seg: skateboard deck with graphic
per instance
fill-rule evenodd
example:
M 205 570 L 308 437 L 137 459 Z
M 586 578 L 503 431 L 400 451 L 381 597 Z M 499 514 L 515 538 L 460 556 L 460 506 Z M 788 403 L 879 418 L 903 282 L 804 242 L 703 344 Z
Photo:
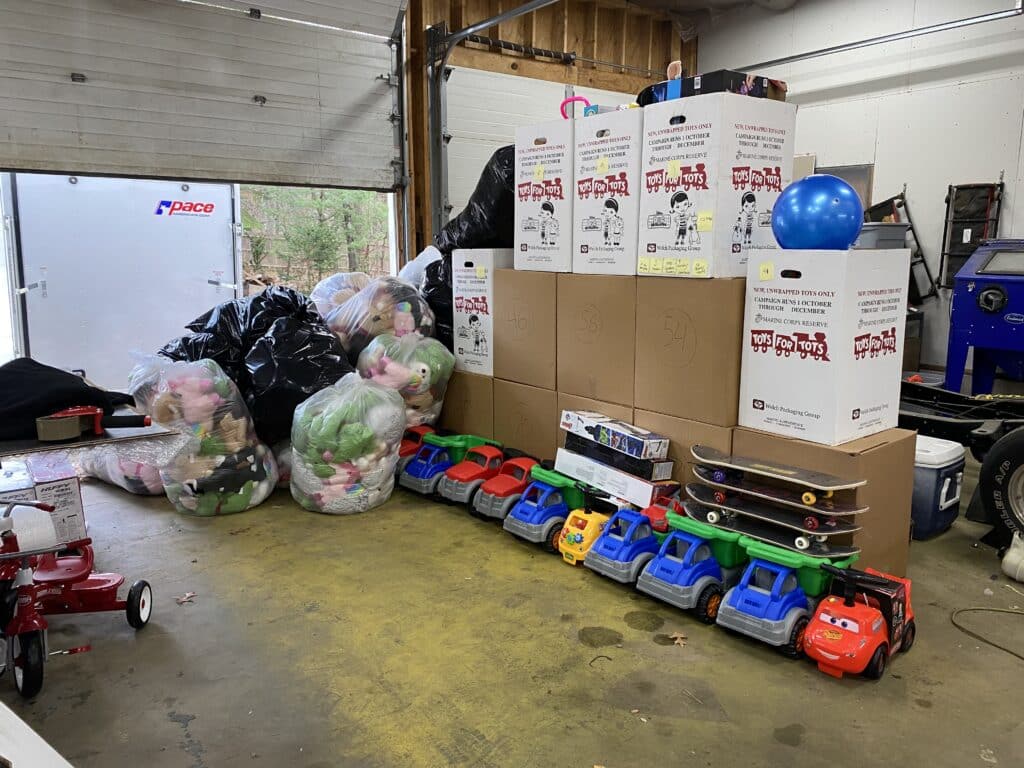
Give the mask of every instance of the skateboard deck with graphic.
M 695 475 L 705 484 L 724 491 L 731 491 L 744 496 L 768 501 L 788 507 L 802 510 L 825 517 L 855 515 L 868 511 L 868 507 L 826 499 L 817 499 L 812 505 L 805 504 L 802 499 L 802 493 L 791 488 L 756 483 L 746 478 L 727 478 L 723 483 L 715 480 L 716 472 L 713 468 L 698 464 L 693 470 Z
M 771 464 L 747 457 L 735 456 L 704 446 L 696 445 L 691 448 L 691 453 L 698 462 L 720 468 L 719 482 L 725 482 L 729 474 L 726 470 L 742 473 L 749 473 L 787 482 L 823 493 L 827 499 L 835 491 L 857 488 L 866 484 L 866 479 L 850 480 L 793 466 L 778 464 Z M 818 494 L 806 490 L 801 494 L 805 504 L 812 505 L 817 501 Z
M 730 499 L 725 506 L 715 503 L 712 489 L 696 484 L 688 484 L 686 490 L 691 504 L 685 507 L 687 514 L 700 521 L 795 551 L 818 557 L 843 557 L 859 552 L 859 548 L 843 545 L 831 545 L 828 539 L 833 536 L 853 533 L 861 529 L 854 524 L 838 521 L 833 525 L 824 525 L 815 530 L 810 530 L 803 526 L 803 516 L 746 499 Z

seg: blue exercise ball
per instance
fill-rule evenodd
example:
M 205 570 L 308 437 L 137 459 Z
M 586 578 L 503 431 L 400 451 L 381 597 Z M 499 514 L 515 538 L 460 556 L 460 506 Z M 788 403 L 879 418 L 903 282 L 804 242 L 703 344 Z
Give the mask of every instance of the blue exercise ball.
M 773 234 L 782 248 L 792 249 L 846 250 L 857 240 L 863 223 L 863 206 L 856 191 L 843 179 L 827 174 L 815 174 L 796 181 L 783 190 L 773 207 L 771 221 Z

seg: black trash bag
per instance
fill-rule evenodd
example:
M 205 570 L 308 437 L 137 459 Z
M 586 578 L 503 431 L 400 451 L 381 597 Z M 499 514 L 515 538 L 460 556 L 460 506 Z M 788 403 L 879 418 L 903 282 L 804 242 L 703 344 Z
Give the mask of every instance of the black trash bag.
M 449 351 L 453 351 L 453 310 L 451 253 L 444 255 L 442 259 L 431 263 L 425 269 L 421 293 L 435 315 L 434 335 Z
M 130 395 L 106 391 L 89 385 L 78 375 L 45 365 L 29 358 L 18 358 L 0 366 L 0 440 L 36 439 L 35 419 L 75 406 L 99 406 L 108 414 L 112 414 L 118 406 L 134 404 Z
M 514 174 L 515 152 L 514 144 L 497 149 L 488 161 L 464 210 L 448 223 L 434 238 L 435 246 L 444 254 L 449 256 L 454 249 L 495 248 L 512 248 L 514 244 Z
M 276 320 L 251 348 L 244 359 L 251 385 L 245 396 L 259 436 L 265 442 L 273 444 L 290 438 L 294 409 L 313 394 L 333 384 L 353 370 L 338 339 L 321 320 L 316 325 L 304 317 L 283 317 Z
M 271 286 L 259 293 L 251 296 L 222 303 L 188 324 L 186 328 L 195 332 L 208 332 L 219 336 L 227 343 L 232 344 L 244 352 L 249 350 L 277 319 L 283 317 L 292 317 L 317 322 L 320 318 L 312 301 L 301 293 L 290 288 L 279 286 Z
M 178 338 L 168 343 L 157 353 L 161 356 L 176 361 L 194 362 L 203 359 L 210 359 L 215 361 L 229 378 L 240 387 L 248 380 L 243 351 L 235 342 L 226 343 L 220 335 L 206 332 L 200 332 L 192 335 Z

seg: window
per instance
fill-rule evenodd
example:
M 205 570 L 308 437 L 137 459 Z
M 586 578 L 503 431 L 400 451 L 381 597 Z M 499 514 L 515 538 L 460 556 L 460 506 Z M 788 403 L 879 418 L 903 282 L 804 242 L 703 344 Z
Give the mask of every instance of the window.
M 698 563 L 713 557 L 710 548 L 707 544 L 701 544 L 694 553 L 693 562 Z
M 523 500 L 529 503 L 536 504 L 540 495 L 540 489 L 536 484 L 531 484 L 526 490 L 523 497 Z
M 761 567 L 756 567 L 751 582 L 751 586 L 766 592 L 770 592 L 775 581 L 776 575 L 774 571 Z
M 650 525 L 647 523 L 641 523 L 636 528 L 632 540 L 635 542 L 652 535 L 652 531 Z
M 491 459 L 488 466 L 492 469 L 497 469 L 501 463 L 501 459 L 497 457 Z
M 486 467 L 487 463 L 487 459 L 485 455 L 475 452 L 471 452 L 467 458 L 474 463 L 482 467 Z
M 563 503 L 563 501 L 561 493 L 557 491 L 553 491 L 548 495 L 545 506 L 553 506 L 558 505 Z
M 680 538 L 676 538 L 673 545 L 668 554 L 669 557 L 681 561 L 684 559 L 691 545 L 689 541 Z
M 512 465 L 510 474 L 517 480 L 521 480 L 524 478 L 525 474 L 524 470 L 518 466 Z
M 794 590 L 798 587 L 798 579 L 794 573 L 790 572 L 784 579 L 781 590 L 781 594 L 786 594 Z

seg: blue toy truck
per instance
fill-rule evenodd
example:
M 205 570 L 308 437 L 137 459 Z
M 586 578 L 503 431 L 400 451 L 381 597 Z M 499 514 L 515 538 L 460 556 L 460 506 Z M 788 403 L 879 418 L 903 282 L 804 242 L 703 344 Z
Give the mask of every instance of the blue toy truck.
M 545 543 L 548 549 L 557 554 L 559 536 L 570 511 L 580 508 L 584 505 L 584 494 L 574 481 L 555 471 L 543 469 L 540 465 L 535 465 L 531 470 L 532 481 L 503 522 L 503 527 L 515 536 L 534 543 Z
M 420 494 L 429 495 L 436 493 L 441 479 L 449 468 L 463 460 L 467 451 L 471 448 L 487 444 L 495 445 L 494 441 L 471 435 L 440 435 L 432 433 L 424 435 L 420 447 L 399 474 L 399 485 Z
M 741 565 L 724 566 L 715 555 L 714 548 L 732 544 L 732 549 L 739 550 L 734 542 L 720 542 L 698 533 L 709 526 L 683 517 L 676 524 L 662 543 L 657 553 L 640 574 L 636 584 L 638 590 L 683 610 L 694 610 L 700 620 L 708 624 L 716 623 L 724 592 L 737 583 L 742 572 Z
M 643 513 L 621 508 L 611 518 L 586 555 L 583 565 L 620 583 L 635 583 L 642 570 L 655 556 L 660 547 L 659 539 L 655 536 L 649 519 Z
M 719 608 L 716 621 L 721 626 L 755 638 L 780 649 L 786 655 L 797 659 L 803 654 L 805 632 L 813 605 L 800 585 L 795 569 L 753 556 L 738 583 L 727 592 Z

